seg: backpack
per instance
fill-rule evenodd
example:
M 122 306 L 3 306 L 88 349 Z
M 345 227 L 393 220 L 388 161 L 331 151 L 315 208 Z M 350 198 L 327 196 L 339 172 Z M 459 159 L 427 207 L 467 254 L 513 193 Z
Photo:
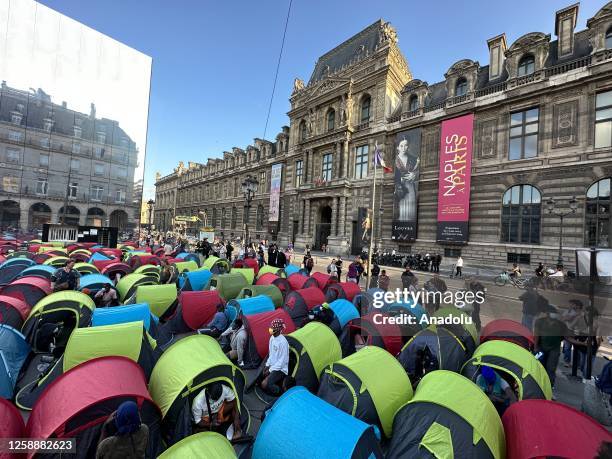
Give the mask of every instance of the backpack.
M 312 268 L 314 265 L 313 259 L 312 258 L 308 258 L 307 262 L 306 263 L 306 267 L 308 268 Z

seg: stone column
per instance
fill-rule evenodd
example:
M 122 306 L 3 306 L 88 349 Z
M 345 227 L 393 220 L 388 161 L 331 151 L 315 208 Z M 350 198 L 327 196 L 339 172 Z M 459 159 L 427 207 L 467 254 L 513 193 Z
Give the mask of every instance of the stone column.
M 313 167 L 314 163 L 314 152 L 313 150 L 309 150 L 309 159 L 307 169 L 308 167 L 308 183 L 312 183 L 313 181 L 314 175 L 314 171 Z
M 299 205 L 299 234 L 303 234 L 305 230 L 305 199 L 301 199 Z
M 310 150 L 306 150 L 303 155 L 304 159 L 303 166 L 303 184 L 309 183 L 309 178 L 308 169 L 310 161 Z
M 338 222 L 339 199 L 338 197 L 334 197 L 332 203 L 332 217 L 331 236 L 337 236 L 338 232 L 338 226 L 337 222 Z
M 310 231 L 310 217 L 311 211 L 310 200 L 306 198 L 305 203 L 305 216 L 304 233 L 309 235 Z
M 346 197 L 344 196 L 339 197 L 338 227 L 338 236 L 346 237 Z
M 342 159 L 342 176 L 344 177 L 348 177 L 349 152 L 349 142 L 347 139 L 345 142 L 344 140 Z
M 342 142 L 337 142 L 335 145 L 334 158 L 334 162 L 333 177 L 336 179 L 343 178 L 342 171 Z

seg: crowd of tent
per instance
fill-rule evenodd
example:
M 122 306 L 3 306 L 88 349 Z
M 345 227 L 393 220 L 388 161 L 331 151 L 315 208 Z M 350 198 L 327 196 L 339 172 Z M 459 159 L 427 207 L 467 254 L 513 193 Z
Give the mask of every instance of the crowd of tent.
M 308 274 L 291 264 L 284 268 L 261 266 L 253 258 L 233 261 L 189 253 L 166 255 L 128 243 L 112 249 L 92 244 L 68 244 L 0 240 L 0 438 L 77 439 L 77 457 L 94 457 L 103 422 L 123 401 L 134 400 L 149 431 L 147 457 L 191 457 L 218 458 L 243 457 L 296 459 L 317 457 L 360 458 L 468 458 L 595 457 L 602 443 L 612 441 L 608 431 L 586 415 L 553 400 L 548 374 L 533 354 L 534 336 L 523 326 L 507 319 L 491 322 L 479 333 L 469 320 L 457 325 L 393 325 L 379 317 L 410 313 L 418 318 L 427 313 L 419 304 L 395 303 L 374 309 L 375 288 L 364 292 L 355 283 L 339 281 L 323 273 Z M 252 415 L 246 402 L 247 372 L 261 367 L 268 355 L 269 326 L 274 319 L 283 319 L 290 348 L 289 372 L 297 384 L 271 403 L 258 432 L 252 432 Z M 236 397 L 244 432 L 255 437 L 250 447 L 237 450 L 225 437 L 213 432 L 195 433 L 190 421 L 190 406 L 199 390 L 217 380 L 230 387 Z M 230 323 L 240 317 L 248 336 L 241 367 L 228 358 L 215 338 L 194 333 L 211 321 L 221 303 Z M 484 366 L 495 369 L 514 389 L 518 400 L 502 415 L 475 382 Z M 75 268 L 81 275 L 78 290 L 51 291 L 51 275 L 69 259 L 77 261 Z M 92 297 L 107 283 L 116 291 L 120 306 L 97 307 Z M 446 307 L 435 312 L 438 317 L 462 316 L 460 309 Z M 312 311 L 326 305 L 326 320 L 312 320 Z M 170 266 L 172 275 L 160 284 L 160 264 Z M 22 411 L 30 411 L 25 424 Z

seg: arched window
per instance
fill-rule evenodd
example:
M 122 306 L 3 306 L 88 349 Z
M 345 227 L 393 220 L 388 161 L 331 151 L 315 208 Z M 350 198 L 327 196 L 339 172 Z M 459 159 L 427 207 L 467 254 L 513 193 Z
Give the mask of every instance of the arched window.
M 607 30 L 605 38 L 605 48 L 608 49 L 612 49 L 612 27 L 611 27 Z
M 335 110 L 331 109 L 330 109 L 327 114 L 327 131 L 333 131 L 335 128 Z
M 532 74 L 535 70 L 535 60 L 533 54 L 528 54 L 523 56 L 519 62 L 518 69 L 518 76 L 523 76 Z
M 299 135 L 300 141 L 302 141 L 306 140 L 307 134 L 306 122 L 303 119 L 300 123 L 299 128 Z
M 231 228 L 234 229 L 236 228 L 237 220 L 237 209 L 236 207 L 232 207 L 231 216 Z
M 262 230 L 263 228 L 264 213 L 264 209 L 263 205 L 259 204 L 257 208 L 256 221 L 256 226 L 257 230 Z
M 467 92 L 467 80 L 462 77 L 457 80 L 455 87 L 455 96 L 462 96 L 466 94 Z
M 361 114 L 360 118 L 360 122 L 366 122 L 370 120 L 371 96 L 367 95 L 365 96 L 364 96 L 361 102 L 361 108 L 360 112 Z
M 610 209 L 611 203 L 611 198 L 610 194 L 612 178 L 605 178 L 591 185 L 587 191 L 585 218 L 585 245 L 588 247 L 598 247 L 607 248 L 611 247 L 610 237 L 612 232 L 612 222 Z
M 503 195 L 502 210 L 502 218 L 501 241 L 506 242 L 540 244 L 541 202 L 541 195 L 538 189 L 530 185 L 517 185 L 508 189 Z
M 416 95 L 412 95 L 409 100 L 409 111 L 412 112 L 418 110 L 419 106 L 418 96 Z

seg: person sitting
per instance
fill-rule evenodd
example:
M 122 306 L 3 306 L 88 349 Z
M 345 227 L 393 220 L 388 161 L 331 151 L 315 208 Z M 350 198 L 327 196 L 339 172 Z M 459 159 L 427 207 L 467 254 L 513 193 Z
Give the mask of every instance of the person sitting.
M 116 290 L 111 288 L 111 284 L 108 283 L 103 286 L 103 288 L 96 293 L 94 297 L 94 300 L 97 306 L 103 306 L 101 307 L 110 306 L 114 306 L 118 305 L 118 298 Z
M 75 260 L 71 259 L 65 263 L 63 267 L 56 270 L 51 277 L 51 287 L 54 292 L 65 290 L 78 290 L 80 279 L 80 273 L 74 269 Z
M 192 407 L 192 416 L 196 432 L 213 430 L 225 434 L 228 432 L 232 434 L 230 439 L 235 440 L 243 436 L 238 409 L 238 403 L 234 391 L 228 386 L 217 381 L 204 387 L 193 400 Z
M 230 349 L 226 354 L 232 361 L 236 361 L 240 367 L 244 365 L 244 352 L 247 341 L 247 335 L 246 328 L 244 327 L 242 319 L 236 318 L 232 324 L 221 336 L 227 336 L 229 339 L 229 345 Z
M 271 323 L 270 330 L 271 336 L 269 342 L 269 353 L 263 373 L 264 378 L 261 383 L 262 389 L 272 395 L 276 396 L 280 395 L 282 382 L 288 374 L 289 354 L 289 346 L 288 342 L 281 332 L 285 329 L 285 322 L 281 319 L 274 319 Z
M 510 386 L 504 379 L 500 377 L 498 373 L 490 367 L 486 366 L 481 366 L 480 373 L 476 379 L 476 383 L 485 393 L 495 406 L 501 417 L 509 405 L 517 401 L 516 395 L 515 395 Z
M 227 329 L 229 320 L 227 315 L 225 312 L 225 307 L 221 302 L 217 306 L 217 311 L 210 322 L 203 328 L 198 330 L 198 334 L 202 334 L 211 336 L 215 338 L 219 338 L 223 332 Z
M 96 452 L 96 459 L 145 459 L 149 435 L 149 430 L 147 425 L 141 422 L 140 417 L 136 403 L 132 401 L 126 401 L 121 404 L 116 411 L 109 416 L 103 425 L 101 435 Z

